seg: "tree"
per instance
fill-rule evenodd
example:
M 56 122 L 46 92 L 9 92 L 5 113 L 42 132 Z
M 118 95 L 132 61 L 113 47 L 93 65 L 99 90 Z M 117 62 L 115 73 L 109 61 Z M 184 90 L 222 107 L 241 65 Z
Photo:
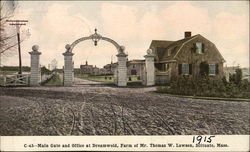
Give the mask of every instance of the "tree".
M 236 69 L 234 74 L 230 74 L 229 77 L 229 82 L 233 83 L 237 85 L 241 85 L 240 84 L 242 80 L 242 70 L 239 68 Z
M 1 13 L 0 20 L 0 59 L 0 66 L 1 64 L 1 58 L 4 56 L 10 56 L 17 52 L 17 48 L 16 48 L 18 44 L 17 39 L 17 34 L 15 28 L 11 27 L 7 24 L 7 20 L 13 17 L 15 11 L 17 7 L 17 1 L 13 0 L 8 0 L 10 1 L 1 1 L 0 9 Z M 21 36 L 22 34 L 21 38 L 20 43 L 27 39 L 30 36 L 29 31 L 22 31 Z
M 0 8 L 1 13 L 0 20 L 0 36 L 1 34 L 0 41 L 0 45 L 1 45 L 0 49 L 0 53 L 2 54 L 6 52 L 12 48 L 13 44 L 12 44 L 14 40 L 13 39 L 16 35 L 12 33 L 14 31 L 7 31 L 6 27 L 7 23 L 6 20 L 12 17 L 13 17 L 14 11 L 16 8 L 16 3 L 13 1 L 1 1 Z M 12 42 L 10 45 L 9 43 L 12 41 Z

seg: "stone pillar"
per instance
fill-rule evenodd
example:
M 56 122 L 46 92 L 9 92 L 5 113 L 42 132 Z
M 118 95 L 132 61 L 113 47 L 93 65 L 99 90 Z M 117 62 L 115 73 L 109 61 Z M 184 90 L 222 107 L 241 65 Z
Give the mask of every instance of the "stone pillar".
M 117 75 L 118 71 L 117 73 L 117 67 L 115 67 L 114 72 L 114 82 L 117 86 L 118 85 L 117 80 Z
M 39 62 L 40 58 L 41 52 L 38 51 L 39 47 L 38 45 L 34 45 L 32 48 L 33 51 L 28 53 L 31 55 L 31 64 L 30 68 L 31 66 L 30 82 L 30 86 L 39 86 L 40 78 L 40 60 Z
M 118 58 L 117 73 L 117 85 L 120 86 L 127 86 L 127 64 L 126 66 L 127 58 L 127 54 L 126 54 L 123 52 L 119 53 L 118 55 L 116 55 Z
M 73 64 L 72 59 L 74 54 L 72 52 L 66 51 L 67 52 L 63 53 L 64 57 L 64 86 L 72 86 L 73 84 L 73 76 L 74 78 L 73 72 L 74 68 L 73 70 Z
M 154 56 L 151 49 L 150 49 L 147 51 L 147 55 L 143 56 L 145 57 L 145 80 L 144 85 L 149 86 L 155 85 L 155 71 L 154 60 Z

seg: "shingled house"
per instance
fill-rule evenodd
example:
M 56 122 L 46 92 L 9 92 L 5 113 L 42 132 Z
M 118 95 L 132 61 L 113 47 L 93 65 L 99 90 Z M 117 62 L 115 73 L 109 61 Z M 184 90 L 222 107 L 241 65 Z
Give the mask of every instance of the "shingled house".
M 191 36 L 191 32 L 184 32 L 184 39 L 176 41 L 172 41 L 152 40 L 150 47 L 153 51 L 155 55 L 156 83 L 164 83 L 172 81 L 170 80 L 178 79 L 180 76 L 187 75 L 191 76 L 195 78 L 199 77 L 202 75 L 207 75 L 216 78 L 223 78 L 223 64 L 225 61 L 221 54 L 213 43 L 199 34 L 197 35 Z

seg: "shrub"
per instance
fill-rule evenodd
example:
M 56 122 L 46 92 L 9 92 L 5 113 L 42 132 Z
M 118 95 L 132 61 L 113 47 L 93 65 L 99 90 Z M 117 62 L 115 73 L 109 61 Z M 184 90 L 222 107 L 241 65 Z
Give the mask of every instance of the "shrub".
M 227 82 L 225 78 L 219 79 L 212 78 L 205 76 L 199 77 L 201 78 L 196 78 L 185 76 L 184 76 L 177 79 L 170 84 L 170 86 L 165 86 L 159 87 L 157 88 L 157 92 L 174 94 L 181 95 L 203 96 L 213 97 L 217 97 L 238 98 L 249 98 L 249 92 L 250 88 L 249 87 L 250 83 L 246 80 L 243 80 L 233 79 L 238 81 L 233 81 Z

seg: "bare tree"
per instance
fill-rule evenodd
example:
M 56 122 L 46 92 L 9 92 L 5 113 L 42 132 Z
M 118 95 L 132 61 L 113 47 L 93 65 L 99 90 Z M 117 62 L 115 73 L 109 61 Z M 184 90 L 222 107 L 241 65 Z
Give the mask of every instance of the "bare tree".
M 17 7 L 17 2 L 14 0 L 10 0 L 8 1 L 1 1 L 0 8 L 1 13 L 0 18 L 0 66 L 1 64 L 1 57 L 6 56 L 12 56 L 12 55 L 17 53 L 17 48 L 18 44 L 17 37 L 17 33 L 14 28 L 10 27 L 7 22 L 7 20 L 14 16 L 14 13 Z M 22 42 L 28 38 L 30 36 L 29 31 L 22 31 L 21 35 L 22 39 L 19 41 Z M 9 27 L 11 28 L 8 28 Z

